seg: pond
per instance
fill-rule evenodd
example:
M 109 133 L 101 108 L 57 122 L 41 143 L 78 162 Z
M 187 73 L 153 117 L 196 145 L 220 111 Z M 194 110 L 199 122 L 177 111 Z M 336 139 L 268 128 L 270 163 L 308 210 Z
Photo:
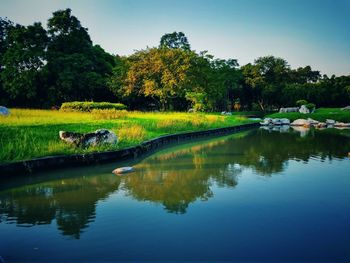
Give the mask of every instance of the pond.
M 0 198 L 0 262 L 27 261 L 81 261 L 85 262 L 94 261 L 158 260 L 189 261 L 197 260 L 234 261 L 350 261 L 350 161 L 348 155 L 350 151 L 350 134 L 348 130 L 298 131 L 287 129 L 274 131 L 261 129 L 254 129 L 229 136 L 175 145 L 132 163 L 116 163 L 90 167 L 67 169 L 44 173 L 33 176 L 1 181 Z M 110 172 L 120 165 L 134 165 L 136 172 L 123 176 L 116 176 Z

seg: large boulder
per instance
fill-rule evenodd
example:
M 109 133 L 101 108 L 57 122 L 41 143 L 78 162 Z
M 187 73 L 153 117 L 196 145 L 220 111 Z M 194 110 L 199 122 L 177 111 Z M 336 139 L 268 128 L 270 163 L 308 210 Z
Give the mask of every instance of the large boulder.
M 10 113 L 9 109 L 3 106 L 0 106 L 0 115 L 6 116 L 10 114 Z
M 59 134 L 60 139 L 70 144 L 72 144 L 76 146 L 85 148 L 88 147 L 93 146 L 93 147 L 105 144 L 116 144 L 118 141 L 116 134 L 112 131 L 105 129 L 99 129 L 92 133 L 83 134 L 74 132 L 60 131 Z
M 307 114 L 311 112 L 310 111 L 305 105 L 302 105 L 299 110 L 299 112 L 303 114 Z
M 295 120 L 289 125 L 294 126 L 300 126 L 309 127 L 310 125 L 309 121 L 304 119 L 298 119 L 296 120 Z
M 290 120 L 286 118 L 281 118 L 283 119 L 280 119 L 281 124 L 284 125 L 290 125 Z

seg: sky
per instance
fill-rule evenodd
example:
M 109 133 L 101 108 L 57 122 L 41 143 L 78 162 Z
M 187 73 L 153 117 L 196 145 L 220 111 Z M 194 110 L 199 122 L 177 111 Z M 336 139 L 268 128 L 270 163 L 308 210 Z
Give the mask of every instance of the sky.
M 60 9 L 71 8 L 72 14 L 80 20 L 82 25 L 86 27 L 94 44 L 98 44 L 111 54 L 130 55 L 135 51 L 149 47 L 157 46 L 162 35 L 176 31 L 184 32 L 187 36 L 192 49 L 199 51 L 207 50 L 216 57 L 225 59 L 232 58 L 238 59 L 240 65 L 251 63 L 260 56 L 272 55 L 286 59 L 292 68 L 309 65 L 315 70 L 320 70 L 322 74 L 333 75 L 350 75 L 350 0 L 216 0 L 65 0 L 0 0 L 0 15 L 22 25 L 28 25 L 34 22 L 41 22 L 46 25 L 48 18 L 52 16 L 52 12 Z

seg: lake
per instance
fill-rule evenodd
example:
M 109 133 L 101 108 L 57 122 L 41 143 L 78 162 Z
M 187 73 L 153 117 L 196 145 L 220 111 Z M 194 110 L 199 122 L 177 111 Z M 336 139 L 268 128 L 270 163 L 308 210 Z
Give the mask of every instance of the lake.
M 88 167 L 66 169 L 0 181 L 0 262 L 28 261 L 63 262 L 172 260 L 177 261 L 205 260 L 210 261 L 311 261 L 350 262 L 350 161 L 348 155 L 350 151 L 350 130 L 323 130 L 297 131 L 289 129 L 275 130 L 254 129 L 228 136 L 173 145 L 141 160 Z M 114 168 L 126 165 L 133 165 L 137 171 L 123 176 L 117 176 L 111 173 Z

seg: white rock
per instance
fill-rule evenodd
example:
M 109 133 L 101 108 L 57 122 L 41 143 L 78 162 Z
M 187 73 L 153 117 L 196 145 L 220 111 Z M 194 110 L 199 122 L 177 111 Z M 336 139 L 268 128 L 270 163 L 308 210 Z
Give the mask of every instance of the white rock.
M 311 112 L 310 111 L 305 105 L 302 105 L 299 110 L 299 112 L 303 114 L 307 114 Z
M 312 125 L 316 125 L 320 122 L 319 121 L 311 119 L 313 118 L 308 118 L 307 121 Z
M 327 119 L 326 122 L 327 125 L 333 125 L 337 122 L 336 121 L 331 119 Z
M 112 131 L 105 129 L 99 129 L 92 133 L 83 134 L 79 133 L 62 131 L 59 131 L 59 135 L 60 139 L 70 144 L 74 144 L 74 145 L 83 147 L 96 146 L 103 144 L 116 144 L 118 140 L 116 134 Z
M 272 125 L 272 118 L 264 118 L 262 122 L 259 123 L 264 126 L 271 125 Z
M 10 113 L 9 109 L 3 106 L 0 106 L 0 115 L 6 116 L 10 114 Z
M 299 108 L 297 107 L 288 107 L 286 108 L 280 108 L 279 113 L 283 113 L 294 112 L 298 112 L 299 110 Z
M 338 122 L 337 122 L 333 125 L 336 127 L 350 127 L 350 123 Z
M 136 170 L 132 167 L 122 167 L 118 168 L 112 171 L 112 173 L 119 175 L 122 174 L 129 173 L 134 171 Z
M 302 119 L 298 119 L 294 121 L 289 125 L 294 126 L 310 126 L 310 124 L 308 120 Z
M 284 125 L 289 125 L 290 124 L 290 120 L 286 118 L 284 118 L 280 119 L 280 120 L 283 126 Z
M 341 108 L 342 111 L 350 110 L 350 106 L 346 106 L 346 107 Z

